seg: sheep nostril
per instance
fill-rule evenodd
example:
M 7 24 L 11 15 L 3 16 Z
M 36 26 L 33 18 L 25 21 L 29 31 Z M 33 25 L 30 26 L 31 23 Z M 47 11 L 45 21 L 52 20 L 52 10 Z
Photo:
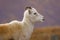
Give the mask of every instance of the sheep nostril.
M 41 19 L 44 21 L 45 21 L 45 19 Z

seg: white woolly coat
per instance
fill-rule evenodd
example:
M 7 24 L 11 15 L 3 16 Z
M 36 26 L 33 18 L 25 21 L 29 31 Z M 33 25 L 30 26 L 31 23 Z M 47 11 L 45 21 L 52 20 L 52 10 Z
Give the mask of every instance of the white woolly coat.
M 18 21 L 14 20 L 16 21 L 13 21 L 9 23 L 4 24 L 0 24 L 0 40 L 8 40 L 12 39 L 17 40 L 29 40 L 31 33 L 33 30 L 33 28 L 31 24 L 30 26 L 27 22 L 25 23 Z

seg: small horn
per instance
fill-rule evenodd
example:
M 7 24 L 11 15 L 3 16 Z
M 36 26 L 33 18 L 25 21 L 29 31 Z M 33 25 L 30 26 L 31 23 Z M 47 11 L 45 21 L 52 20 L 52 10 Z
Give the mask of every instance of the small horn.
M 30 7 L 26 7 L 25 10 L 29 9 L 33 9 Z

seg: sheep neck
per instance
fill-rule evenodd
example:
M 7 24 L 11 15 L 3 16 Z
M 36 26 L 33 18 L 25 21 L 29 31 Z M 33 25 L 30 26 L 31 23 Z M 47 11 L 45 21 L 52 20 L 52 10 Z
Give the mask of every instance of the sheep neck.
M 22 21 L 22 23 L 23 23 L 28 26 L 34 26 L 34 23 L 28 18 L 24 17 Z

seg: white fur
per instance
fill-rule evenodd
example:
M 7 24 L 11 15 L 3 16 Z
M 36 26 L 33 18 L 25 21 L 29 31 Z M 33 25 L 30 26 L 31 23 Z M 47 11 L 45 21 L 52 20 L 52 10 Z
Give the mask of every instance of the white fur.
M 37 12 L 35 8 L 32 8 L 32 9 L 27 9 L 27 10 L 25 10 L 25 12 L 24 12 L 24 16 L 22 21 L 17 21 L 17 20 L 15 20 L 11 22 L 6 24 L 0 24 L 0 28 L 1 30 L 0 31 L 1 33 L 0 33 L 0 40 L 9 40 L 9 39 L 14 39 L 14 40 L 29 40 L 33 31 L 34 25 L 35 22 L 39 21 L 42 22 L 43 20 L 42 19 L 43 19 L 43 16 Z M 28 10 L 30 10 L 31 11 L 31 14 L 29 14 Z M 5 28 L 4 31 L 2 32 L 3 28 Z M 33 14 L 36 13 L 36 15 Z M 1 27 L 4 27 L 1 29 Z M 5 32 L 6 30 L 7 32 Z M 4 32 L 5 32 L 5 33 Z

